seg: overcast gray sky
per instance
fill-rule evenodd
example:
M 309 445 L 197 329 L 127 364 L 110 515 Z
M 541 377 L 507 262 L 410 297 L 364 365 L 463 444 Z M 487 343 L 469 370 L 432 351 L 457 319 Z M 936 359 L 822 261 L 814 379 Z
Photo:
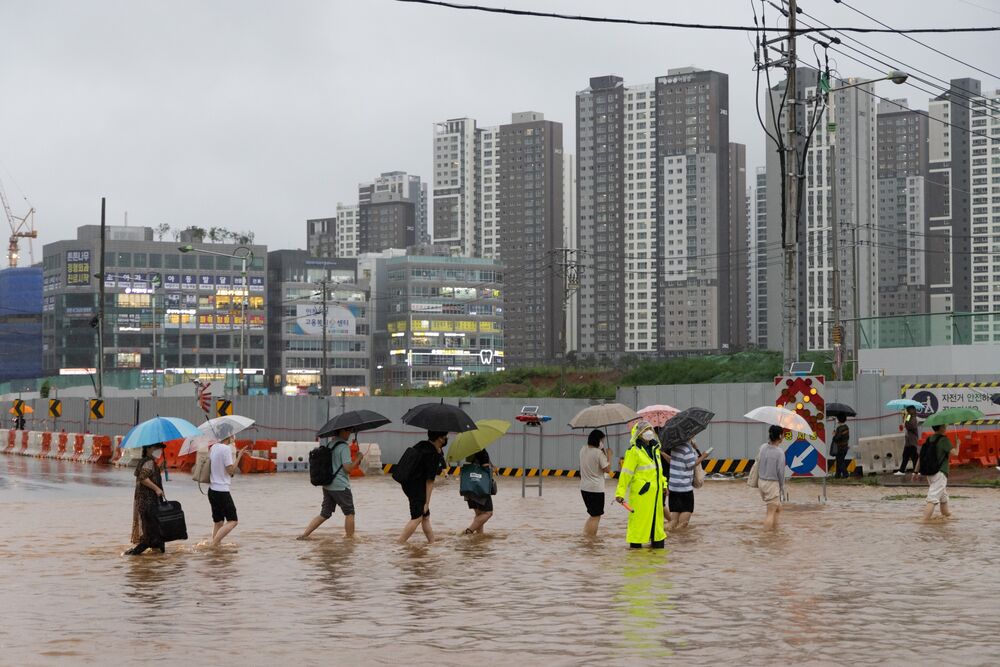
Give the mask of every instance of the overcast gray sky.
M 41 259 L 41 244 L 70 237 L 78 225 L 99 222 L 99 197 L 108 196 L 110 222 L 120 224 L 126 210 L 132 225 L 213 226 L 255 230 L 258 240 L 272 247 L 305 247 L 304 219 L 334 214 L 337 201 L 354 202 L 357 183 L 396 168 L 430 178 L 432 123 L 468 115 L 487 125 L 507 121 L 511 111 L 536 110 L 565 124 L 565 145 L 573 146 L 574 93 L 596 75 L 619 74 L 632 84 L 646 82 L 674 67 L 693 65 L 730 74 L 731 140 L 747 144 L 749 172 L 763 161 L 763 136 L 755 118 L 752 49 L 745 34 L 580 23 L 479 14 L 379 0 L 163 0 L 0 0 L 0 176 L 16 212 L 24 211 L 23 194 L 36 206 L 40 238 L 34 257 Z M 748 24 L 752 21 L 749 0 L 714 0 L 710 2 L 561 0 L 481 0 L 480 4 L 631 18 Z M 1000 1 L 855 0 L 851 3 L 898 28 L 1000 24 Z M 861 35 L 861 41 L 942 78 L 978 75 L 990 91 L 1000 84 L 896 35 Z M 988 71 L 1000 72 L 997 33 L 973 36 L 929 35 L 918 38 Z M 806 0 L 803 9 L 833 25 L 869 25 L 868 21 L 830 0 Z M 879 94 L 908 98 L 912 107 L 926 108 L 927 93 L 885 83 Z M 837 56 L 843 75 L 875 76 L 872 70 Z

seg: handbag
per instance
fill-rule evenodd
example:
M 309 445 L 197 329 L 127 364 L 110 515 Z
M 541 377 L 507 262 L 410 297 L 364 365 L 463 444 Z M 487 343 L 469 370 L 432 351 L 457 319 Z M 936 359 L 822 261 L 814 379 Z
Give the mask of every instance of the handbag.
M 759 488 L 759 482 L 758 463 L 764 446 L 763 444 L 747 476 L 747 486 L 751 488 Z
M 209 483 L 211 480 L 211 466 L 209 453 L 207 449 L 198 449 L 195 462 L 192 468 L 192 480 L 200 483 Z
M 169 501 L 163 498 L 153 511 L 154 517 L 159 530 L 162 541 L 167 542 L 188 539 L 185 517 L 180 502 L 176 501 Z
M 497 495 L 498 491 L 498 486 L 496 476 L 495 474 L 491 474 L 491 482 L 490 495 Z
M 700 462 L 695 463 L 694 475 L 692 481 L 693 488 L 702 488 L 706 477 L 706 473 Z
M 479 465 L 467 463 L 462 466 L 460 472 L 460 494 L 464 495 L 485 496 L 491 495 L 491 485 L 492 475 L 489 469 Z

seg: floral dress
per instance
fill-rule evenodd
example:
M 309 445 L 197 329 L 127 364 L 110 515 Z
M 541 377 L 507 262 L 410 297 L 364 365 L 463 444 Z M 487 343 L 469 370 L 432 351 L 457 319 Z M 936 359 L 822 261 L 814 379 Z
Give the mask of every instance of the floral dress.
M 144 543 L 151 546 L 156 546 L 159 542 L 159 532 L 153 520 L 153 511 L 158 505 L 158 496 L 153 490 L 142 484 L 142 480 L 149 479 L 159 488 L 163 489 L 160 471 L 155 461 L 149 457 L 144 457 L 138 462 L 135 474 L 136 482 L 131 542 L 135 544 Z

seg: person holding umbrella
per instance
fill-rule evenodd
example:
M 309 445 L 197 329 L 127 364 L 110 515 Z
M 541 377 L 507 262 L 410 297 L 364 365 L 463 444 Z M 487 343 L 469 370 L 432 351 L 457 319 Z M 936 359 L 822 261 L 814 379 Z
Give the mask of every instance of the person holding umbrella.
M 777 530 L 779 517 L 782 509 L 781 499 L 784 494 L 785 480 L 785 454 L 781 444 L 788 430 L 778 425 L 770 425 L 768 431 L 768 442 L 763 444 L 758 453 L 756 462 L 758 481 L 757 486 L 762 500 L 766 505 L 767 511 L 764 523 L 764 529 Z
M 349 444 L 351 432 L 348 428 L 341 428 L 323 446 L 332 448 L 332 465 L 334 472 L 332 483 L 322 486 L 323 499 L 320 513 L 312 519 L 303 532 L 297 539 L 304 540 L 322 524 L 332 516 L 338 505 L 345 517 L 344 526 L 346 539 L 353 538 L 355 531 L 355 510 L 349 476 L 358 466 L 352 463 Z
M 615 499 L 617 503 L 631 505 L 626 538 L 631 548 L 640 548 L 647 542 L 653 548 L 663 548 L 666 536 L 664 524 L 664 496 L 666 481 L 661 463 L 660 448 L 653 426 L 644 420 L 639 420 L 633 428 L 629 447 L 623 461 Z
M 905 407 L 905 412 L 903 420 L 904 432 L 904 445 L 900 467 L 894 474 L 898 476 L 905 475 L 907 464 L 912 461 L 913 467 L 913 472 L 916 473 L 918 466 L 919 425 L 916 408 L 912 405 Z
M 317 433 L 317 438 L 329 438 L 322 446 L 331 448 L 331 466 L 332 477 L 331 482 L 322 486 L 323 497 L 320 514 L 314 517 L 297 540 L 305 540 L 321 525 L 332 516 L 338 505 L 345 516 L 345 537 L 352 538 L 355 532 L 355 510 L 349 475 L 361 465 L 361 461 L 353 463 L 348 442 L 352 433 L 370 430 L 392 422 L 379 413 L 367 410 L 358 410 L 343 413 L 329 420 Z
M 448 448 L 448 454 L 446 458 L 450 461 L 465 461 L 460 473 L 460 493 L 474 513 L 473 522 L 463 531 L 462 535 L 480 534 L 484 532 L 484 526 L 494 514 L 492 495 L 496 493 L 495 471 L 486 448 L 500 439 L 511 428 L 511 423 L 503 420 L 485 419 L 476 422 L 476 429 L 460 433 Z
M 605 439 L 605 433 L 599 429 L 593 429 L 588 436 L 587 444 L 582 447 L 579 453 L 580 467 L 580 484 L 581 494 L 589 516 L 584 527 L 584 535 L 592 537 L 597 535 L 601 517 L 604 513 L 605 501 L 605 474 L 610 472 L 610 458 L 604 445 Z
M 213 444 L 209 449 L 210 479 L 208 497 L 212 515 L 213 527 L 211 546 L 215 547 L 220 545 L 222 541 L 238 524 L 237 510 L 231 494 L 232 479 L 243 453 L 233 454 L 235 438 L 230 427 L 217 427 L 222 440 Z
M 435 540 L 430 518 L 430 501 L 434 485 L 434 481 L 445 465 L 442 452 L 447 444 L 448 432 L 428 431 L 427 439 L 417 443 L 412 449 L 412 456 L 410 472 L 402 486 L 409 504 L 410 518 L 398 539 L 398 543 L 405 544 L 418 527 L 421 527 L 429 545 Z M 402 461 L 397 465 L 404 465 Z
M 158 549 L 161 553 L 165 553 L 165 545 L 161 537 L 153 512 L 164 495 L 161 471 L 157 461 L 164 451 L 164 443 L 158 443 L 142 447 L 141 458 L 138 460 L 134 475 L 136 479 L 133 508 L 133 519 L 131 541 L 134 546 L 122 554 L 137 556 L 151 548 Z

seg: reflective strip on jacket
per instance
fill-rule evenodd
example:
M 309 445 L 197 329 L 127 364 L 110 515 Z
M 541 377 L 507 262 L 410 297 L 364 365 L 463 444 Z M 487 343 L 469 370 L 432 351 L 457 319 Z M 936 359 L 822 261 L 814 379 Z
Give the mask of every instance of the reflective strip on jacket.
M 616 492 L 616 497 L 623 497 L 633 510 L 628 519 L 627 539 L 628 543 L 641 544 L 665 539 L 663 502 L 667 481 L 663 471 L 659 444 L 653 445 L 651 457 L 641 445 L 634 444 L 627 451 L 623 461 Z M 645 493 L 640 493 L 647 483 L 648 487 Z

